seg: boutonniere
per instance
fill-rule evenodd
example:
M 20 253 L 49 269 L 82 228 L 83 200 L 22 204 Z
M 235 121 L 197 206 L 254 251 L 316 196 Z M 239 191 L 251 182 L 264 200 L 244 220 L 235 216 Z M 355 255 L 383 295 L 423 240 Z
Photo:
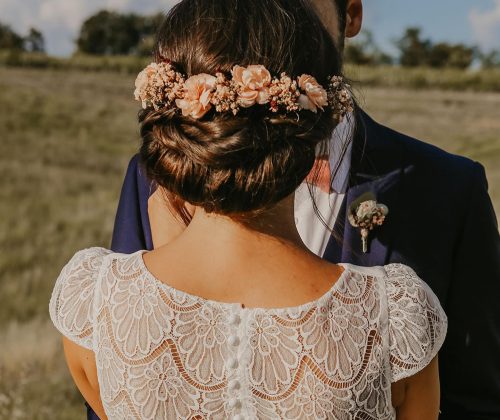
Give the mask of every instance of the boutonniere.
M 348 219 L 350 223 L 353 227 L 357 227 L 361 229 L 361 234 L 363 250 L 363 254 L 368 252 L 368 240 L 369 232 L 373 230 L 376 226 L 381 226 L 384 222 L 389 210 L 387 206 L 377 202 L 374 193 L 365 193 L 357 199 L 353 201 L 349 208 Z

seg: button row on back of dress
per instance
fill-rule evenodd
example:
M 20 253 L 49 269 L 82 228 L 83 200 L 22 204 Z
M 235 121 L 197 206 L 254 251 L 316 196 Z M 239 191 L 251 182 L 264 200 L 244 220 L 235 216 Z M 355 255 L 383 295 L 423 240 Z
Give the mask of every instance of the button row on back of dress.
M 227 367 L 228 377 L 228 394 L 229 398 L 228 403 L 228 407 L 233 413 L 233 420 L 243 420 L 244 418 L 242 411 L 242 393 L 244 392 L 240 378 L 246 366 L 242 366 L 241 360 L 244 349 L 242 347 L 242 319 L 240 314 L 242 307 L 240 304 L 235 304 L 228 318 L 230 334 L 228 338 L 228 343 L 231 348 L 232 356 L 228 361 Z

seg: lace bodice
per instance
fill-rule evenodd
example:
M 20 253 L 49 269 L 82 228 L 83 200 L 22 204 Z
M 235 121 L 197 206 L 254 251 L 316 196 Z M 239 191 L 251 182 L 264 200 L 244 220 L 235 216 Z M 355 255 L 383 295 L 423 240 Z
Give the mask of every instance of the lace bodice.
M 391 383 L 412 375 L 425 367 L 437 353 L 445 338 L 447 319 L 434 293 L 410 268 L 399 264 L 369 268 L 343 264 L 344 272 L 328 292 L 317 300 L 297 307 L 275 309 L 243 308 L 238 304 L 214 302 L 179 291 L 155 279 L 143 264 L 142 250 L 130 255 L 113 253 L 105 248 L 90 248 L 78 252 L 63 269 L 57 280 L 50 303 L 50 316 L 60 332 L 81 346 L 94 351 L 102 401 L 109 419 L 367 419 L 395 419 L 395 412 L 391 404 Z

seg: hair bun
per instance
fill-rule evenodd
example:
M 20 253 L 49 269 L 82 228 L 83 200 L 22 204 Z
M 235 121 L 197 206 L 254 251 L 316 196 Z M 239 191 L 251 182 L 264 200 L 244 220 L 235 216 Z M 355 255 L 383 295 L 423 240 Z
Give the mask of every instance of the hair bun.
M 143 139 L 141 155 L 149 176 L 168 191 L 194 205 L 203 207 L 207 211 L 225 214 L 251 212 L 270 207 L 293 192 L 307 175 L 314 164 L 316 144 L 332 130 L 332 118 L 314 122 L 310 120 L 299 121 L 285 117 L 268 118 L 236 117 L 222 115 L 210 120 L 194 120 L 169 110 L 165 112 L 159 111 L 142 111 L 140 118 L 142 125 L 141 134 Z
M 334 82 L 333 75 L 341 76 L 341 56 L 330 36 L 307 1 L 276 0 L 265 2 L 258 0 L 183 0 L 172 8 L 160 29 L 156 47 L 156 62 L 161 63 L 167 56 L 175 66 L 175 72 L 169 67 L 157 73 L 154 78 L 168 75 L 168 92 L 144 73 L 138 81 L 136 95 L 147 106 L 140 114 L 142 142 L 141 155 L 149 177 L 176 197 L 209 211 L 224 214 L 256 212 L 271 207 L 294 191 L 313 168 L 317 145 L 330 137 L 337 122 L 339 110 L 334 106 L 323 106 L 328 98 L 318 83 Z M 226 104 L 232 110 L 232 100 L 227 103 L 217 100 L 212 104 L 214 112 L 199 108 L 198 103 L 175 102 L 175 107 L 162 107 L 166 99 L 173 105 L 176 90 L 192 75 L 232 74 L 236 82 L 249 80 L 242 67 L 259 73 L 264 68 L 272 75 L 285 74 L 297 83 L 308 96 L 308 102 L 304 97 L 296 112 L 285 99 L 285 95 L 275 94 L 285 102 L 269 101 L 269 105 L 246 107 L 244 102 L 235 116 L 223 108 Z M 267 72 L 263 72 L 256 80 L 268 82 Z M 288 107 L 286 113 L 269 111 L 274 109 Z M 191 80 L 203 86 L 211 80 Z M 248 86 L 252 95 L 257 85 Z M 218 88 L 224 88 L 221 78 Z M 313 112 L 317 108 L 325 109 L 321 112 Z M 227 94 L 220 97 L 227 101 Z

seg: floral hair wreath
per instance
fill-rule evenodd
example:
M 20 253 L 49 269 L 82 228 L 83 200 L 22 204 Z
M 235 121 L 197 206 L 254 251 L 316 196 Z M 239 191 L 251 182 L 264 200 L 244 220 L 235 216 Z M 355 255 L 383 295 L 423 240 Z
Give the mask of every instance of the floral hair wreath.
M 217 113 L 231 112 L 235 115 L 243 108 L 248 108 L 255 105 L 269 105 L 269 110 L 274 113 L 307 110 L 316 113 L 326 107 L 331 107 L 335 118 L 340 122 L 346 114 L 353 111 L 353 101 L 349 90 L 350 86 L 346 84 L 341 76 L 330 76 L 327 88 L 322 87 L 313 76 L 304 74 L 294 80 L 284 72 L 278 77 L 273 78 L 268 70 L 262 65 L 250 65 L 246 67 L 235 65 L 231 72 L 233 78 L 229 79 L 222 73 L 218 71 L 215 76 L 203 73 L 187 78 L 175 69 L 169 60 L 162 62 L 149 64 L 138 76 L 135 83 L 135 99 L 142 102 L 143 109 L 152 107 L 156 110 L 163 108 L 177 108 L 182 111 L 182 115 L 200 119 L 213 107 Z

